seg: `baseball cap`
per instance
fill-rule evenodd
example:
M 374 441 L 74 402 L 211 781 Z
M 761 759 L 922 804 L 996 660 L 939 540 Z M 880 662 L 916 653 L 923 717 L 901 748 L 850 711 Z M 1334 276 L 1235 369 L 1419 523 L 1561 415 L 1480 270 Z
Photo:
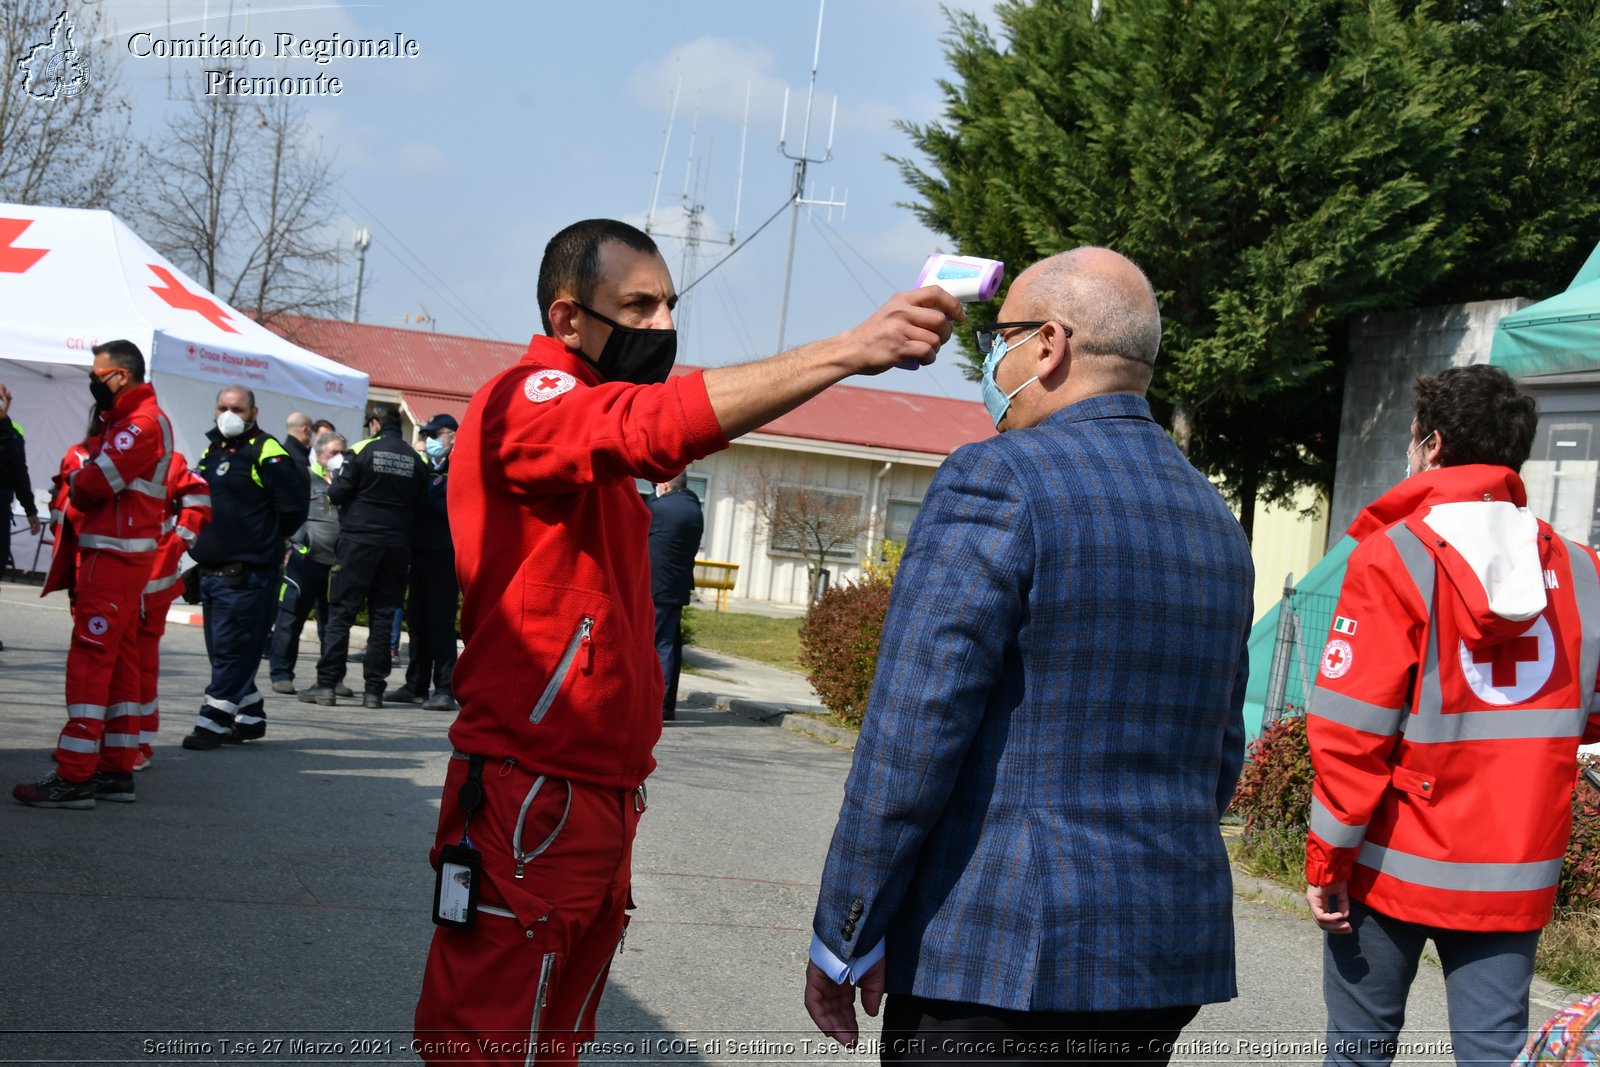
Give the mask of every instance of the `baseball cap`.
M 420 428 L 421 433 L 431 435 L 443 430 L 455 431 L 459 429 L 458 421 L 452 416 L 446 413 L 441 413 L 433 416 L 425 425 Z

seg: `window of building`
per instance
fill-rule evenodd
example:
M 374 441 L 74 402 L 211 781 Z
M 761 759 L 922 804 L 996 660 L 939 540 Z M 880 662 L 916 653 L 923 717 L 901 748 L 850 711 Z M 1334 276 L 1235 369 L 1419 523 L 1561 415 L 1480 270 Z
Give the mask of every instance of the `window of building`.
M 779 486 L 777 490 L 771 522 L 770 551 L 800 553 L 813 557 L 856 559 L 858 552 L 857 541 L 864 527 L 862 494 L 844 491 L 795 486 Z
M 891 499 L 888 503 L 886 515 L 885 538 L 903 544 L 907 541 L 912 524 L 920 508 L 920 501 L 897 500 Z

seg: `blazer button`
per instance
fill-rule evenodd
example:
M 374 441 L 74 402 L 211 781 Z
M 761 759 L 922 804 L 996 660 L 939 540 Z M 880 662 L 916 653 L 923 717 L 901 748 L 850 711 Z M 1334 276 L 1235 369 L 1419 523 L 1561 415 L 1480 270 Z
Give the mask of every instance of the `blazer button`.
M 852 920 L 846 922 L 841 931 L 842 937 L 847 941 L 853 938 L 856 928 L 856 923 Z
M 863 903 L 858 899 L 852 902 L 849 913 L 852 918 L 859 918 L 863 912 L 864 908 Z

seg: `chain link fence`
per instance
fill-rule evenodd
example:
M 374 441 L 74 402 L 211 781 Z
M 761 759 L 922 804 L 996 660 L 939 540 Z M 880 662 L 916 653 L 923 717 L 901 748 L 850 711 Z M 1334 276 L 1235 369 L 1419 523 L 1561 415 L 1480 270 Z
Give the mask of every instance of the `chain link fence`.
M 1291 586 L 1286 586 L 1280 607 L 1277 631 L 1267 686 L 1262 728 L 1284 717 L 1301 715 L 1305 713 L 1331 627 L 1337 600 L 1336 595 L 1299 592 Z

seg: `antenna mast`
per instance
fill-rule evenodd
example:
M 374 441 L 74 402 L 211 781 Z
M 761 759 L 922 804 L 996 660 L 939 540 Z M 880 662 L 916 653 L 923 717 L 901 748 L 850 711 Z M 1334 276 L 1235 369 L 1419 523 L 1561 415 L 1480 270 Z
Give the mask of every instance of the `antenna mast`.
M 809 199 L 805 196 L 807 168 L 812 163 L 821 164 L 831 161 L 834 124 L 837 113 L 837 97 L 835 97 L 826 150 L 820 158 L 808 157 L 810 127 L 819 59 L 825 0 L 819 0 L 819 14 L 800 153 L 796 156 L 787 152 L 785 139 L 788 113 L 788 91 L 785 92 L 783 123 L 780 132 L 779 152 L 794 162 L 794 176 L 791 197 L 791 222 L 776 351 L 783 352 L 793 266 L 798 219 L 801 206 L 846 207 L 843 201 Z

